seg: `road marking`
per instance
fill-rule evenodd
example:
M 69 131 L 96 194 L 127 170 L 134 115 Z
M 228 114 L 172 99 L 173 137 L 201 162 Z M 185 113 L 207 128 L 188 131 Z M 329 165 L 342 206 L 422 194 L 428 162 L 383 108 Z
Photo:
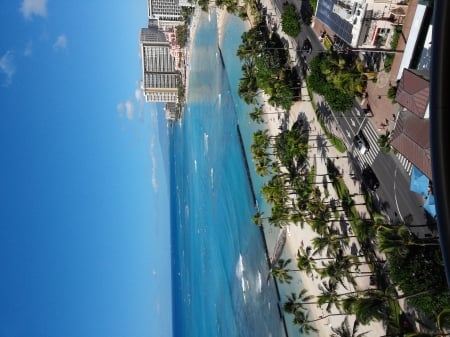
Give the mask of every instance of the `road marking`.
M 354 122 L 353 118 L 350 118 L 352 126 L 355 127 L 356 125 L 355 120 Z
M 350 130 L 345 130 L 348 138 L 351 139 L 351 135 L 349 131 Z

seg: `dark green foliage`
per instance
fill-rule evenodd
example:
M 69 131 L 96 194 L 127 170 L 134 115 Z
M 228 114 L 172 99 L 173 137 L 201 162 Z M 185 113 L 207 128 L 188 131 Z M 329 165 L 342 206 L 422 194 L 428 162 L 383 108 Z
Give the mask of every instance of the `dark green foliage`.
M 323 96 L 331 108 L 336 111 L 344 111 L 353 107 L 354 98 L 357 93 L 357 86 L 361 84 L 355 82 L 361 80 L 361 74 L 356 73 L 344 60 L 339 58 L 336 54 L 328 54 L 326 55 L 320 55 L 316 57 L 311 61 L 310 66 L 311 72 L 307 79 L 308 86 L 314 91 Z
M 447 286 L 441 254 L 439 246 L 409 246 L 409 252 L 404 257 L 394 254 L 389 255 L 388 259 L 389 269 L 389 273 L 393 282 L 398 285 L 411 304 L 419 309 L 429 316 L 435 316 L 445 308 L 450 308 L 450 293 Z
M 238 11 L 238 1 L 236 0 L 216 0 L 215 2 L 218 7 L 225 7 L 226 10 L 231 13 L 237 13 Z
M 287 4 L 284 8 L 281 19 L 281 24 L 283 32 L 292 37 L 296 37 L 300 32 L 300 17 L 296 10 L 295 6 L 291 4 Z
M 204 11 L 208 11 L 209 5 L 208 7 L 209 1 L 207 0 L 198 0 L 198 4 L 201 8 Z
M 296 128 L 291 129 L 293 130 L 287 130 L 282 132 L 276 139 L 275 146 L 276 152 L 281 163 L 285 167 L 290 171 L 296 171 L 304 166 L 307 158 L 307 151 L 308 147 L 307 143 L 308 141 L 307 134 Z
M 402 31 L 402 26 L 398 25 L 395 29 L 394 33 L 391 40 L 390 47 L 394 51 L 397 47 L 398 41 L 401 35 Z M 391 53 L 388 53 L 385 58 L 384 63 L 385 71 L 390 71 L 395 54 Z
M 388 98 L 390 98 L 394 104 L 396 102 L 396 98 L 397 88 L 396 86 L 390 86 L 387 93 Z
M 239 95 L 247 104 L 254 103 L 258 90 L 261 89 L 269 96 L 269 104 L 281 107 L 286 110 L 289 110 L 293 103 L 296 93 L 295 89 L 296 85 L 299 80 L 296 72 L 290 69 L 288 62 L 288 54 L 279 36 L 275 33 L 270 34 L 265 25 L 261 24 L 242 34 L 242 43 L 239 47 L 237 53 L 238 57 L 243 61 L 243 74 L 239 86 Z

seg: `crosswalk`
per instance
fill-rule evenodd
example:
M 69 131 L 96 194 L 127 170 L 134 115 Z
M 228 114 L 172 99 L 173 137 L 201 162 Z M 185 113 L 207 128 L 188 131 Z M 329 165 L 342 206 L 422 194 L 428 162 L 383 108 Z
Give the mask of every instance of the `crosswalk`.
M 412 166 L 413 166 L 411 162 L 400 153 L 396 153 L 396 157 L 399 159 L 400 163 L 405 170 L 408 174 L 409 175 L 411 175 L 412 170 Z
M 380 148 L 377 142 L 378 136 L 376 132 L 371 123 L 366 123 L 362 128 L 362 132 L 366 139 L 369 143 L 369 150 L 365 154 L 361 154 L 355 147 L 353 152 L 356 158 L 362 163 L 364 163 L 370 166 L 375 160 L 377 156 L 380 151 Z

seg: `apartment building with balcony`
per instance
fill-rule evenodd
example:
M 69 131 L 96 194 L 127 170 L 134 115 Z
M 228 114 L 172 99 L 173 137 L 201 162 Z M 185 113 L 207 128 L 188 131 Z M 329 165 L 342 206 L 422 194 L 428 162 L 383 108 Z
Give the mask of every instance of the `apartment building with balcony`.
M 352 48 L 367 48 L 390 49 L 392 38 L 397 27 L 402 26 L 408 11 L 408 2 L 404 0 L 318 0 L 315 16 L 315 21 L 312 25 L 321 26 L 320 30 L 326 32 L 326 36 L 333 42 L 336 40 L 343 43 Z M 414 22 L 413 31 L 421 31 L 423 23 L 429 22 L 429 16 L 428 5 L 426 1 L 419 1 L 416 11 L 416 17 Z
M 147 102 L 178 102 L 178 89 L 180 81 L 180 74 L 176 67 L 176 60 L 171 54 L 171 46 L 164 33 L 155 26 L 149 24 L 149 27 L 141 29 L 140 40 L 140 48 L 142 63 L 142 79 L 141 86 Z
M 157 21 L 159 29 L 163 30 L 172 29 L 178 25 L 183 24 L 184 20 L 182 13 L 182 7 L 194 7 L 195 5 L 187 0 L 148 0 L 148 15 L 149 19 L 153 19 Z

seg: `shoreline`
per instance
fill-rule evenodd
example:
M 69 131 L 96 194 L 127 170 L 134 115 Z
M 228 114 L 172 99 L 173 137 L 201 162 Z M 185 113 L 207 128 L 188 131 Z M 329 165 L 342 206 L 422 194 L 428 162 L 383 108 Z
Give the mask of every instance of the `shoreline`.
M 194 14 L 192 15 L 190 24 L 189 25 L 189 39 L 185 48 L 185 58 L 184 62 L 185 80 L 184 86 L 185 90 L 185 96 L 184 98 L 187 103 L 189 94 L 190 70 L 191 66 L 190 64 L 192 53 L 193 47 L 195 42 L 196 36 L 201 14 L 201 7 L 196 6 L 194 10 Z M 183 112 L 180 117 L 180 121 L 183 117 Z M 184 107 L 181 108 L 184 110 Z
M 287 284 L 282 284 L 272 276 L 270 276 L 275 286 L 279 302 L 277 304 L 282 322 L 285 329 L 286 336 L 298 335 L 298 327 L 294 326 L 288 314 L 284 312 L 282 304 L 285 301 L 286 295 L 291 293 L 293 289 L 285 289 Z M 308 242 L 315 233 L 308 227 L 310 239 L 305 239 L 305 233 L 293 233 L 297 231 L 293 227 L 299 227 L 289 225 L 287 229 L 289 234 L 285 244 L 281 258 L 295 260 L 300 243 L 295 242 L 296 237 L 301 237 Z M 263 125 L 267 128 L 271 136 L 277 135 L 279 131 L 278 119 L 270 116 L 276 116 L 277 112 L 276 108 L 267 104 L 267 97 L 263 94 L 259 94 L 257 99 L 265 112 Z M 270 268 L 271 253 L 274 249 L 276 245 L 279 232 L 282 230 L 267 224 L 260 227 L 263 243 L 265 247 L 268 266 Z M 293 276 L 291 284 L 302 285 L 301 289 L 297 285 L 295 290 L 297 293 L 302 289 L 306 289 L 309 294 L 316 294 L 317 284 L 310 279 L 305 273 L 298 274 Z M 218 32 L 219 51 L 223 45 L 224 32 L 230 14 L 224 10 L 217 8 Z M 331 333 L 330 327 L 318 327 L 322 324 L 315 324 L 318 329 L 317 336 L 325 336 Z M 314 308 L 309 309 L 310 319 L 317 319 L 321 314 Z M 254 195 L 261 192 L 255 190 L 252 178 L 249 172 L 250 187 Z M 298 102 L 290 109 L 299 111 L 299 104 L 302 102 Z M 246 30 L 251 28 L 250 22 L 244 21 Z M 243 157 L 248 168 L 253 163 L 249 163 L 247 157 Z M 310 336 L 316 335 L 311 332 Z M 254 208 L 258 211 L 260 209 Z
M 257 100 L 264 110 L 262 127 L 266 128 L 271 136 L 277 136 L 280 132 L 279 127 L 283 125 L 290 129 L 301 113 L 308 119 L 312 130 L 322 135 L 326 138 L 316 117 L 312 101 L 295 101 L 289 112 L 284 112 L 279 108 L 274 107 L 268 104 L 268 97 L 263 93 L 258 95 Z M 274 278 L 275 286 L 277 290 L 279 301 L 278 305 L 287 336 L 293 336 L 298 335 L 300 326 L 292 324 L 293 315 L 284 312 L 283 304 L 286 300 L 286 296 L 293 292 L 297 294 L 303 289 L 307 290 L 307 295 L 317 296 L 321 294 L 317 286 L 328 279 L 322 279 L 315 271 L 311 275 L 298 271 L 291 271 L 292 280 L 290 284 L 282 283 Z M 309 321 L 318 320 L 311 324 L 316 328 L 317 332 L 311 331 L 309 336 L 334 336 L 333 328 L 340 327 L 345 317 L 347 316 L 351 327 L 355 319 L 355 315 L 339 315 L 327 317 L 327 315 L 340 313 L 335 307 L 329 313 L 325 311 L 326 305 L 322 307 L 317 304 L 310 304 L 307 311 Z M 294 223 L 289 223 L 286 228 L 288 234 L 281 258 L 285 260 L 289 259 L 292 261 L 290 267 L 296 267 L 296 259 L 298 251 L 302 247 L 312 246 L 312 239 L 318 235 L 311 228 L 308 223 L 303 227 Z M 265 223 L 261 228 L 268 263 L 270 268 L 270 253 L 275 247 L 280 229 Z M 316 171 L 316 184 L 327 171 L 324 158 L 320 157 L 319 150 L 309 145 L 308 155 L 314 158 L 314 164 Z M 367 337 L 376 337 L 386 334 L 380 322 L 373 322 L 367 325 L 360 325 L 360 333 L 368 331 Z M 224 34 L 229 13 L 218 8 L 218 27 L 219 51 L 222 46 Z M 359 279 L 357 289 L 368 289 L 368 279 Z M 310 96 L 302 79 L 301 97 Z M 345 159 L 339 159 L 335 162 L 341 167 L 345 167 Z M 335 153 L 334 157 L 338 156 L 337 150 L 333 148 L 330 152 L 329 156 Z M 345 184 L 355 184 L 349 177 Z M 250 23 L 245 20 L 246 29 L 250 29 Z M 245 157 L 246 165 L 251 165 Z M 310 145 L 316 140 L 310 140 Z M 253 190 L 254 194 L 261 192 Z M 250 187 L 253 189 L 253 180 Z M 297 63 L 299 59 L 293 58 Z

